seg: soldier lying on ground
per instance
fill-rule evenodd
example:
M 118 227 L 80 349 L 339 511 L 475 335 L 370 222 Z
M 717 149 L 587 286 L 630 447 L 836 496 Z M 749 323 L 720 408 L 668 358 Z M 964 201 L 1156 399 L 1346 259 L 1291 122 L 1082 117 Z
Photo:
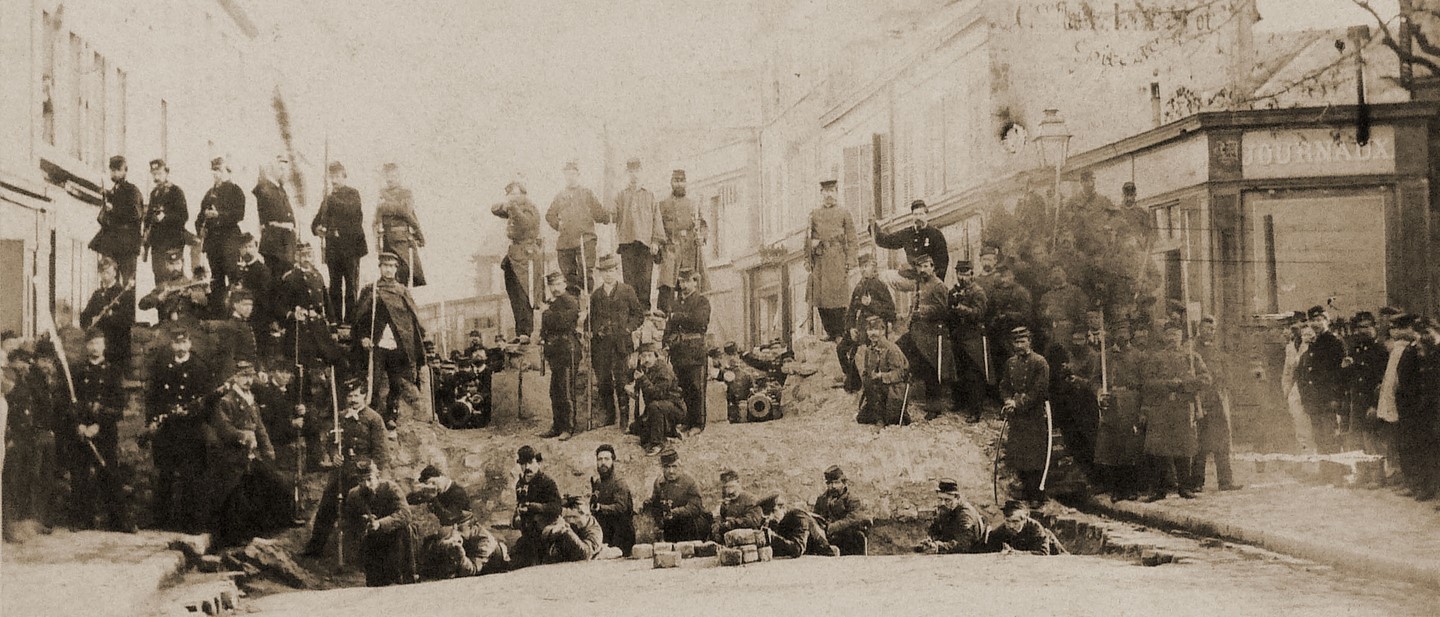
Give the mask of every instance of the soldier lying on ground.
M 542 530 L 541 534 L 543 546 L 543 563 L 550 564 L 577 561 L 586 561 L 597 558 L 605 547 L 603 533 L 599 524 L 584 505 L 583 500 L 577 496 L 567 496 L 563 503 L 564 508 L 559 516 Z
M 804 555 L 835 556 L 838 552 L 833 550 L 823 529 L 812 514 L 801 509 L 790 509 L 785 498 L 779 495 L 771 495 L 760 501 L 759 505 L 765 517 L 764 528 L 767 545 L 773 548 L 775 557 L 797 557 Z
M 497 539 L 492 531 L 482 524 L 468 511 L 463 511 L 454 525 L 444 527 L 441 531 L 424 542 L 420 557 L 421 577 L 427 580 L 455 578 L 504 572 L 510 568 L 508 549 L 505 544 Z
M 1030 517 L 1030 509 L 1022 502 L 1010 499 L 1002 509 L 1005 519 L 1003 523 L 989 531 L 987 545 L 989 552 L 1016 552 L 1040 555 L 1053 555 L 1068 554 L 1068 552 L 1054 535 L 1039 522 Z

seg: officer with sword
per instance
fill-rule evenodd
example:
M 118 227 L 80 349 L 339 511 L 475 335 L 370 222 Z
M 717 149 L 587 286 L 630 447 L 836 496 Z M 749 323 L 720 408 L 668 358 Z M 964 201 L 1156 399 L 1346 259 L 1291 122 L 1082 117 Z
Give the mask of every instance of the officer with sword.
M 1011 342 L 1014 353 L 1007 361 L 999 386 L 1003 401 L 1002 414 L 1007 422 L 1004 452 L 1006 463 L 1019 474 L 1023 498 L 1033 504 L 1043 504 L 1045 500 L 1045 486 L 1051 461 L 1051 438 L 1053 423 L 1048 400 L 1050 371 L 1047 361 L 1031 349 L 1032 337 L 1030 330 L 1023 325 L 1011 329 Z

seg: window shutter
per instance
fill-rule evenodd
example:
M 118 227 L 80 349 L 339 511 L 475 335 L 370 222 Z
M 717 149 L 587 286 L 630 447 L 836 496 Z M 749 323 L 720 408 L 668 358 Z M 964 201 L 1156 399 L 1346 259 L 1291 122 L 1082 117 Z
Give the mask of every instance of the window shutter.
M 876 218 L 883 218 L 894 211 L 894 194 L 892 184 L 892 156 L 890 139 L 888 134 L 874 134 L 872 138 L 872 165 L 873 191 L 872 216 Z M 860 225 L 860 221 L 855 222 Z
M 857 146 L 843 148 L 843 159 L 841 185 L 842 189 L 841 204 L 854 218 L 858 216 L 862 207 L 861 182 L 861 164 L 862 148 Z

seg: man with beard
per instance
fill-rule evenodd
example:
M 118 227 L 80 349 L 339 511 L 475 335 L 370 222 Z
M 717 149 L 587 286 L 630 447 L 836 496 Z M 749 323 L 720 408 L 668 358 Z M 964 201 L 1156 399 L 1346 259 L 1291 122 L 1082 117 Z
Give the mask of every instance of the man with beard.
M 68 437 L 70 444 L 69 464 L 72 486 L 71 509 L 72 519 L 80 529 L 93 529 L 98 509 L 103 503 L 109 530 L 134 532 L 135 526 L 125 507 L 121 481 L 114 467 L 119 464 L 118 422 L 122 419 L 126 402 L 123 387 L 123 368 L 108 358 L 107 341 L 104 331 L 91 329 L 86 336 L 84 360 L 72 367 L 76 401 L 69 408 L 69 435 L 60 434 L 56 437 Z
M 948 402 L 951 385 L 955 382 L 956 366 L 953 347 L 950 341 L 950 312 L 947 292 L 934 270 L 935 262 L 930 255 L 921 253 L 911 265 L 916 285 L 909 330 L 899 341 L 899 347 L 907 358 L 912 374 L 921 378 L 930 402 L 926 415 L 927 419 L 937 418 Z
M 633 289 L 627 284 L 620 282 L 620 259 L 614 255 L 604 255 L 596 265 L 602 283 L 591 293 L 589 314 L 591 335 L 590 354 L 596 380 L 596 392 L 602 412 L 601 426 L 609 426 L 619 421 L 622 430 L 630 425 L 628 395 L 623 391 L 629 375 L 626 363 L 633 350 L 632 333 L 644 321 L 644 310 Z
M 552 369 L 549 390 L 552 413 L 552 424 L 548 431 L 539 436 L 544 439 L 557 438 L 562 441 L 570 439 L 575 428 L 575 399 L 574 390 L 575 374 L 580 354 L 577 327 L 580 311 L 580 303 L 569 290 L 569 284 L 562 272 L 550 272 L 546 277 L 548 288 L 554 299 L 543 312 L 540 334 L 544 349 L 545 359 Z
M 324 260 L 329 269 L 330 305 L 334 311 L 331 317 L 333 321 L 352 320 L 355 312 L 360 259 L 368 254 L 368 244 L 363 223 L 363 209 L 358 191 L 346 184 L 348 177 L 344 166 L 338 162 L 332 162 L 326 167 L 332 190 L 324 199 L 311 225 L 312 234 L 320 238 L 322 242 Z
M 104 334 L 106 359 L 123 369 L 130 356 L 131 329 L 135 322 L 135 297 L 133 281 L 122 281 L 115 263 L 107 258 L 102 258 L 99 265 L 100 284 L 92 294 L 81 313 L 80 318 L 82 328 L 98 330 Z
M 677 434 L 676 426 L 684 421 L 686 405 L 675 375 L 675 371 L 661 355 L 659 346 L 654 343 L 644 343 L 639 348 L 634 382 L 631 386 L 644 403 L 641 412 L 641 446 L 646 449 L 646 456 L 660 454 L 670 436 Z
M 1015 354 L 1007 361 L 999 389 L 1004 401 L 1002 412 L 1008 421 L 1007 438 L 1004 447 L 1006 462 L 1020 477 L 1024 498 L 1034 503 L 1043 503 L 1045 499 L 1044 489 L 1041 483 L 1049 463 L 1050 427 L 1046 405 L 1050 392 L 1050 369 L 1045 359 L 1031 349 L 1031 332 L 1021 325 L 1011 331 L 1011 344 Z
M 908 404 L 907 395 L 909 388 L 909 364 L 903 352 L 885 336 L 886 324 L 880 316 L 871 316 L 867 319 L 866 328 L 867 344 L 857 352 L 856 357 L 862 388 L 861 406 L 856 421 L 863 424 L 895 425 L 909 423 L 904 407 Z
M 100 228 L 88 245 L 91 250 L 115 262 L 120 280 L 133 286 L 142 235 L 142 222 L 144 214 L 143 196 L 135 185 L 127 180 L 128 166 L 125 157 L 116 155 L 110 158 L 108 166 L 112 185 L 103 195 L 103 204 L 98 219 Z
M 974 280 L 972 264 L 967 260 L 960 260 L 955 263 L 956 283 L 949 291 L 948 302 L 952 318 L 952 339 L 955 345 L 957 379 L 954 390 L 955 404 L 965 415 L 968 422 L 979 422 L 986 391 L 986 368 L 988 344 L 985 339 L 984 318 L 988 309 L 988 298 L 983 288 Z
M 820 183 L 822 206 L 811 211 L 805 242 L 806 267 L 809 272 L 809 282 L 807 286 L 807 302 L 818 311 L 824 330 L 826 340 L 838 340 L 844 336 L 845 328 L 846 288 L 848 284 L 848 273 L 856 264 L 856 236 L 854 224 L 848 211 L 837 206 L 837 180 L 825 180 Z
M 852 291 L 848 308 L 845 314 L 845 337 L 836 345 L 836 352 L 846 376 L 844 386 L 847 392 L 858 392 L 861 386 L 860 376 L 856 368 L 855 356 L 860 346 L 866 339 L 865 335 L 869 317 L 874 316 L 880 317 L 886 325 L 893 322 L 896 316 L 895 304 L 889 288 L 879 277 L 878 267 L 874 254 L 867 253 L 859 256 L 857 260 L 862 277 Z
M 977 508 L 962 495 L 955 480 L 948 478 L 941 478 L 936 489 L 939 499 L 935 518 L 927 529 L 928 537 L 915 547 L 916 553 L 953 554 L 980 553 L 986 551 L 987 528 L 985 520 Z
M 154 183 L 149 199 L 149 204 L 145 221 L 147 228 L 144 232 L 142 251 L 149 255 L 164 255 L 173 250 L 183 250 L 193 237 L 183 228 L 188 218 L 188 209 L 183 191 L 169 181 L 170 169 L 164 160 L 157 159 L 150 162 L 150 169 Z M 151 258 L 151 262 L 154 279 L 158 282 L 164 278 L 166 264 L 164 260 Z
M 255 197 L 260 230 L 260 251 L 268 268 L 273 274 L 280 275 L 292 270 L 298 237 L 294 212 L 282 181 L 289 173 L 289 161 L 283 154 L 271 162 L 262 166 L 257 183 L 251 192 Z
M 356 472 L 360 480 L 358 485 L 350 490 L 345 497 L 345 521 L 351 532 L 360 538 L 359 560 L 362 565 L 368 588 L 417 582 L 415 567 L 415 527 L 412 514 L 406 503 L 402 489 L 392 481 L 381 478 L 379 469 L 368 463 L 362 462 L 357 465 Z
M 655 481 L 651 497 L 645 502 L 643 509 L 651 515 L 665 542 L 674 542 L 708 539 L 711 529 L 711 515 L 706 511 L 697 483 L 680 469 L 678 453 L 672 448 L 667 447 L 659 454 L 663 473 Z
M 386 185 L 380 192 L 375 218 L 376 234 L 381 240 L 381 250 L 393 252 L 401 257 L 397 277 L 401 285 L 416 287 L 424 286 L 426 282 L 418 251 L 425 245 L 425 239 L 416 215 L 412 191 L 400 184 L 398 165 L 392 162 L 384 164 L 382 168 Z
M 506 234 L 510 242 L 506 256 L 501 263 L 505 286 L 514 318 L 516 339 L 522 336 L 528 337 L 534 334 L 534 307 L 538 302 L 537 291 L 542 285 L 536 265 L 542 259 L 539 237 L 539 214 L 535 206 L 528 198 L 524 185 L 517 181 L 508 184 L 505 189 L 507 200 L 492 206 L 492 215 L 507 219 Z
M 789 507 L 787 500 L 778 494 L 768 496 L 760 501 L 759 505 L 765 518 L 763 528 L 767 543 L 773 550 L 775 557 L 788 557 L 795 558 L 803 555 L 826 556 L 835 556 L 836 552 L 829 543 L 825 532 L 812 514 L 801 509 Z
M 827 490 L 816 499 L 813 511 L 818 517 L 830 543 L 839 549 L 841 555 L 863 555 L 867 553 L 868 541 L 866 533 L 874 521 L 863 513 L 864 505 L 848 491 L 848 481 L 843 471 L 837 465 L 832 465 L 823 472 Z
M 522 533 L 515 545 L 513 556 L 515 567 L 520 568 L 541 564 L 545 554 L 544 529 L 553 523 L 562 511 L 562 498 L 554 481 L 541 471 L 543 456 L 528 444 L 517 451 L 517 463 L 520 467 L 520 476 L 516 485 L 516 510 L 511 524 Z
M 210 166 L 215 184 L 204 194 L 194 226 L 197 235 L 202 239 L 202 249 L 207 259 L 212 280 L 211 307 L 221 307 L 224 293 L 236 278 L 234 269 L 239 257 L 241 242 L 239 224 L 245 217 L 245 199 L 243 191 L 230 180 L 231 170 L 227 161 L 222 156 L 211 160 Z
M 311 535 L 302 556 L 316 558 L 322 555 L 340 511 L 340 500 L 359 482 L 362 472 L 367 473 L 373 468 L 377 473 L 388 469 L 391 461 L 387 445 L 385 423 L 376 412 L 367 406 L 366 385 L 363 379 L 353 378 L 344 383 L 345 407 L 340 414 L 339 425 L 334 430 L 339 432 L 339 460 L 334 471 L 328 481 L 316 513 Z
M 705 338 L 711 315 L 710 300 L 699 292 L 700 276 L 698 272 L 686 270 L 680 274 L 680 296 L 674 300 L 666 326 L 665 341 L 686 405 L 685 433 L 692 436 L 703 432 L 706 426 L 706 371 L 708 360 Z
M 616 226 L 617 241 L 624 282 L 634 289 L 640 302 L 647 311 L 652 307 L 651 293 L 655 262 L 655 257 L 664 241 L 664 227 L 659 207 L 652 193 L 639 185 L 640 159 L 632 158 L 627 162 L 628 186 L 617 195 L 615 210 L 612 217 Z
M 623 478 L 619 477 L 615 469 L 615 448 L 609 444 L 602 444 L 595 450 L 596 475 L 591 478 L 590 510 L 602 530 L 605 541 L 610 545 L 619 548 L 624 556 L 629 556 L 635 543 L 634 510 L 632 494 Z
M 596 243 L 595 224 L 609 222 L 609 215 L 591 190 L 580 185 L 578 162 L 570 161 L 563 167 L 567 185 L 554 199 L 546 212 L 545 219 L 551 228 L 559 233 L 556 243 L 556 248 L 559 271 L 564 274 L 570 293 L 578 296 L 583 292 L 588 293 L 593 287 L 592 271 L 596 260 Z
M 706 223 L 698 217 L 698 209 L 687 195 L 686 171 L 680 169 L 673 170 L 671 179 L 672 195 L 661 201 L 659 206 L 663 227 L 663 240 L 660 265 L 657 284 L 659 288 L 657 306 L 660 310 L 669 312 L 677 289 L 682 285 L 685 271 L 693 272 L 702 277 L 705 271 L 701 251 Z
M 274 471 L 275 452 L 266 427 L 257 410 L 251 387 L 256 376 L 255 366 L 250 361 L 240 360 L 227 388 L 210 416 L 209 425 L 215 437 L 210 466 L 210 485 L 215 497 L 212 525 L 218 547 L 242 545 L 258 535 L 283 528 L 289 523 L 293 509 L 290 493 Z
M 380 280 L 361 291 L 351 330 L 359 339 L 360 348 L 373 354 L 374 398 L 371 405 L 377 406 L 383 401 L 387 427 L 393 430 L 400 417 L 400 402 L 402 397 L 414 414 L 422 411 L 422 402 L 418 391 L 419 367 L 423 365 L 422 344 L 424 329 L 420 322 L 416 305 L 408 290 L 395 279 L 402 259 L 394 253 L 386 251 L 379 256 Z
M 741 489 L 738 473 L 732 470 L 723 470 L 720 475 L 722 503 L 712 526 L 711 541 L 723 544 L 725 533 L 739 529 L 760 529 L 764 522 L 764 516 L 754 498 Z
M 193 355 L 190 333 L 182 327 L 171 327 L 169 353 L 160 356 L 150 368 L 146 398 L 147 420 L 146 434 L 152 435 L 151 444 L 156 476 L 153 505 L 157 527 L 195 533 L 203 529 L 209 509 L 209 497 L 206 485 L 203 481 L 207 457 L 205 417 L 201 412 L 206 396 L 217 386 L 213 371 Z
M 919 256 L 924 255 L 931 257 L 934 273 L 943 280 L 949 266 L 949 254 L 947 242 L 942 232 L 929 224 L 929 210 L 924 201 L 916 199 L 911 204 L 911 226 L 887 233 L 882 230 L 878 221 L 871 221 L 871 232 L 877 247 L 889 249 L 904 249 L 907 263 L 913 265 Z

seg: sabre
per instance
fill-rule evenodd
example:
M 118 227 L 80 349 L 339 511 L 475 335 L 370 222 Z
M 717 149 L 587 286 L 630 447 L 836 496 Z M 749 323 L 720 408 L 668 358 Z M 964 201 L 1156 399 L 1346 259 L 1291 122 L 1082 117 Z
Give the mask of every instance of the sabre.
M 992 467 L 992 498 L 996 506 L 1000 505 L 998 498 L 998 465 L 1002 450 L 1002 446 L 1008 433 L 1009 417 L 1007 414 L 1002 414 L 1003 421 L 999 439 L 996 444 Z
M 1039 490 L 1043 493 L 1045 489 L 1048 478 L 1048 474 L 1051 463 L 1053 448 L 1053 422 L 1051 404 L 1047 399 L 1044 404 L 1047 432 L 1046 430 L 1047 442 L 1045 464 L 1039 486 Z
M 988 384 L 991 380 L 991 360 L 988 341 L 988 335 L 982 333 L 982 350 L 985 379 Z
M 107 468 L 107 462 L 98 450 L 91 438 L 87 437 L 84 440 L 89 450 L 101 468 Z
M 937 352 L 936 359 L 937 383 L 943 380 L 943 339 L 942 335 L 937 334 Z
M 1108 365 L 1107 358 L 1108 358 L 1106 334 L 1106 329 L 1103 312 L 1101 318 L 1100 341 L 1100 354 L 1102 378 L 1102 392 L 1108 392 Z
M 905 425 L 905 419 L 908 406 L 908 401 L 911 385 L 907 380 L 906 388 L 902 400 L 902 406 L 900 414 L 899 423 L 901 426 Z

